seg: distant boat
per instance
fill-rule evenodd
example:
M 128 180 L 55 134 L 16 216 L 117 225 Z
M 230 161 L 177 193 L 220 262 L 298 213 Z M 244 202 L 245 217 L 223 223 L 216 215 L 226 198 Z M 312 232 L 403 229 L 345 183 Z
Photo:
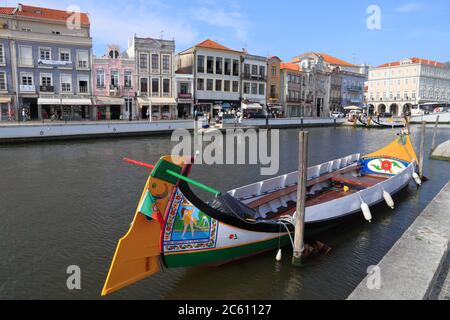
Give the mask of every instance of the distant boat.
M 406 127 L 406 122 L 404 119 L 389 117 L 391 118 L 386 118 L 370 116 L 371 117 L 363 116 L 361 115 L 358 119 L 359 122 L 363 125 L 367 127 L 373 127 L 394 128 L 401 128 Z
M 193 165 L 185 163 L 183 159 L 165 156 L 154 166 L 132 161 L 136 164 L 152 169 L 129 232 L 119 242 L 102 294 L 106 295 L 137 282 L 166 268 L 219 265 L 267 251 L 275 250 L 291 243 L 291 237 L 294 230 L 297 195 L 298 171 L 235 189 L 223 194 L 188 178 Z M 351 155 L 315 166 L 308 169 L 306 212 L 306 237 L 328 229 L 351 215 L 359 214 L 367 220 L 373 219 L 369 208 L 384 201 L 390 206 L 394 206 L 392 196 L 407 186 L 413 178 L 417 179 L 416 170 L 417 157 L 408 134 L 401 134 L 396 140 L 383 149 L 362 157 L 358 154 Z M 217 195 L 214 201 L 206 203 L 197 196 L 191 188 L 192 184 Z

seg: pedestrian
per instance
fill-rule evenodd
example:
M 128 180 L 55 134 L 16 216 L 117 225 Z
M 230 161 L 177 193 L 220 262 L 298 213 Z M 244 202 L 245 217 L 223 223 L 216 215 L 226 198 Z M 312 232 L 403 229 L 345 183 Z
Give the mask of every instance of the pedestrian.
M 208 125 L 212 124 L 211 123 L 212 117 L 211 112 L 208 112 L 207 117 Z

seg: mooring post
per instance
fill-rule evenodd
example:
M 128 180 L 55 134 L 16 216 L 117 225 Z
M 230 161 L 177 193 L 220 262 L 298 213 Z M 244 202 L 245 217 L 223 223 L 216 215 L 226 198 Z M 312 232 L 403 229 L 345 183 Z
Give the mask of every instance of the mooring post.
M 423 178 L 424 174 L 423 170 L 424 166 L 424 157 L 425 141 L 426 123 L 425 121 L 422 122 L 421 135 L 420 147 L 419 164 L 419 174 L 420 178 Z
M 440 119 L 440 117 L 438 114 L 436 121 L 433 136 L 432 144 L 431 148 L 430 155 L 434 152 L 436 148 L 436 144 L 437 132 Z
M 294 252 L 292 264 L 296 266 L 302 266 L 302 256 L 304 248 L 304 240 L 305 218 L 305 208 L 307 185 L 308 152 L 309 136 L 309 132 L 301 131 L 299 135 L 299 171 L 297 195 L 297 203 L 296 220 L 295 229 Z

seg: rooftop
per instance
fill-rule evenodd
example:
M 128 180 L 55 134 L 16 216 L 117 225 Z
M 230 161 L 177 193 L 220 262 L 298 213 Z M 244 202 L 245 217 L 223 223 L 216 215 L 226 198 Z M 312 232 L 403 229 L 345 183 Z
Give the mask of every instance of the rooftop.
M 297 72 L 301 71 L 301 68 L 298 64 L 290 62 L 288 63 L 281 63 L 280 68 L 282 70 L 284 70 L 297 71 Z
M 309 55 L 315 55 L 323 58 L 325 62 L 331 65 L 343 66 L 348 67 L 360 67 L 356 65 L 330 55 L 325 53 L 314 52 L 310 52 L 298 56 L 291 61 L 293 62 L 297 62 L 301 61 L 301 57 L 302 58 Z
M 74 14 L 64 10 L 60 10 L 19 4 L 17 7 L 0 7 L 0 14 L 5 14 L 15 16 L 25 17 L 39 19 L 57 21 L 62 22 L 66 22 Z M 80 13 L 80 21 L 82 25 L 89 26 L 90 24 L 89 18 L 87 13 Z
M 413 58 L 409 58 L 410 61 L 411 59 L 411 64 L 418 64 L 431 65 L 437 67 L 444 68 L 445 66 L 443 63 L 436 61 L 425 59 L 414 57 Z M 392 67 L 401 65 L 401 61 L 396 61 L 394 62 L 386 63 L 377 67 L 378 68 Z M 409 60 L 408 59 L 404 59 L 407 60 Z

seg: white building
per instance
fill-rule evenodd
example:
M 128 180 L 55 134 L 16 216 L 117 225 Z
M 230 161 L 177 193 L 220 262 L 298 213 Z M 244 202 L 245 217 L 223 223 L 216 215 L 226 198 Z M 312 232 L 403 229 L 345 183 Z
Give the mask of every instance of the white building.
M 176 102 L 174 92 L 174 79 L 175 41 L 149 38 L 141 38 L 134 36 L 129 43 L 129 47 L 127 51 L 128 56 L 136 61 L 136 82 L 138 85 L 138 118 L 143 119 L 148 119 L 149 117 L 154 120 L 166 120 L 176 118 Z
M 413 106 L 429 103 L 434 104 L 445 104 L 450 102 L 450 69 L 443 64 L 436 61 L 416 58 L 408 58 L 397 62 L 387 63 L 370 70 L 368 84 L 368 103 L 371 111 L 378 113 L 388 112 L 398 116 L 402 115 L 406 111 L 411 110 Z
M 253 109 L 260 110 L 265 109 L 267 102 L 267 64 L 268 62 L 266 57 L 251 55 L 244 51 L 242 58 L 242 83 L 241 87 L 242 93 L 242 109 Z
M 232 108 L 236 109 L 240 108 L 240 104 L 241 58 L 242 52 L 230 49 L 218 43 L 208 39 L 178 54 L 177 59 L 178 69 L 192 68 L 195 80 L 194 87 L 194 99 L 197 110 L 201 112 L 210 112 L 214 117 L 222 109 L 227 109 Z
M 184 69 L 178 69 L 175 73 L 176 98 L 177 102 L 177 116 L 179 119 L 192 117 L 194 113 L 194 101 L 193 97 L 194 89 L 194 76 L 191 68 L 186 68 Z

